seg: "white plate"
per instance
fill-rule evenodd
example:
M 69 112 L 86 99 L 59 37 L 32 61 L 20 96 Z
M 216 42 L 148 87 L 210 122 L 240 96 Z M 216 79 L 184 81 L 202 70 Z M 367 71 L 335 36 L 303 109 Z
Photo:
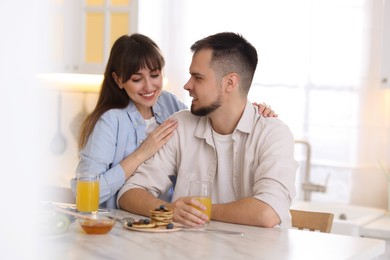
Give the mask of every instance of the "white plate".
M 174 232 L 178 231 L 182 229 L 181 227 L 176 227 L 176 224 L 174 224 L 174 228 L 170 229 L 167 229 L 166 226 L 162 226 L 150 228 L 141 228 L 131 227 L 127 226 L 127 223 L 124 223 L 123 226 L 127 229 L 134 231 L 144 232 L 155 233 L 159 233 Z

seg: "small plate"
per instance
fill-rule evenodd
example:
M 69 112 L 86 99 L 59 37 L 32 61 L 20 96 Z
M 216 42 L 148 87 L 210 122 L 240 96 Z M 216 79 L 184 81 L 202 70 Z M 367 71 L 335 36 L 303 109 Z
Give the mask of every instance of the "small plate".
M 155 233 L 159 233 L 174 232 L 178 231 L 182 229 L 181 227 L 175 227 L 176 225 L 176 223 L 173 229 L 167 229 L 166 226 L 162 226 L 150 228 L 141 228 L 131 227 L 127 226 L 127 223 L 124 223 L 123 226 L 127 229 L 134 231 L 144 232 Z

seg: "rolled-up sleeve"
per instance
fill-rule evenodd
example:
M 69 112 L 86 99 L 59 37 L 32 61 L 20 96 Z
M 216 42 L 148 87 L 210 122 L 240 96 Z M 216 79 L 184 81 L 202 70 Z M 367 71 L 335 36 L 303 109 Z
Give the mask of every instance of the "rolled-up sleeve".
M 271 130 L 265 137 L 264 142 L 260 150 L 259 159 L 260 162 L 255 170 L 253 191 L 254 197 L 268 204 L 274 209 L 281 219 L 281 227 L 285 224 L 289 225 L 290 219 L 289 209 L 296 192 L 295 189 L 295 177 L 298 164 L 294 158 L 294 139 L 288 127 L 284 125 L 279 125 Z

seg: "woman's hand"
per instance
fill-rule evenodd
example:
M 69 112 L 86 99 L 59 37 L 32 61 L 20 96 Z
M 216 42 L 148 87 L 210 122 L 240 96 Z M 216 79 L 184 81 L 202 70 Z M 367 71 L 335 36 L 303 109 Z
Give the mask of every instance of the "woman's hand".
M 149 135 L 140 146 L 138 150 L 144 154 L 146 159 L 145 160 L 153 156 L 162 146 L 168 142 L 168 141 L 172 136 L 174 131 L 177 127 L 178 123 L 176 119 L 167 119 L 164 123 L 159 126 L 152 132 Z
M 134 152 L 130 154 L 120 162 L 120 166 L 121 165 L 125 174 L 125 179 L 127 179 L 132 175 L 139 165 L 154 155 L 163 145 L 167 143 L 172 136 L 178 124 L 177 120 L 173 119 L 169 119 L 159 126 L 152 132 L 149 135 L 138 148 Z
M 255 102 L 254 102 L 251 104 L 258 107 L 258 112 L 265 117 L 278 117 L 278 116 L 271 108 L 271 106 L 264 104 L 266 103 L 259 104 Z

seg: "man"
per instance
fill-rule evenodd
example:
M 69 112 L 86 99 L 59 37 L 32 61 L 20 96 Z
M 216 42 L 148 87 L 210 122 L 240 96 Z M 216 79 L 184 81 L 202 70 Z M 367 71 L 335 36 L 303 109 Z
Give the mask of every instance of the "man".
M 257 109 L 246 99 L 257 64 L 257 53 L 255 48 L 241 36 L 234 33 L 219 33 L 200 40 L 190 47 L 194 53 L 190 69 L 191 77 L 184 87 L 192 98 L 191 111 L 181 111 L 172 116 L 178 120 L 178 127 L 173 136 L 162 149 L 142 165 L 138 169 L 127 181 L 120 191 L 118 197 L 118 203 L 120 208 L 134 213 L 149 216 L 149 210 L 164 204 L 174 209 L 174 221 L 190 226 L 202 225 L 208 220 L 206 215 L 192 207 L 191 205 L 204 209 L 203 205 L 188 196 L 189 180 L 208 180 L 213 182 L 212 201 L 212 220 L 264 227 L 284 226 L 288 228 L 291 224 L 289 209 L 295 193 L 295 176 L 297 164 L 293 156 L 294 139 L 288 127 L 276 118 L 264 118 L 257 114 Z M 170 175 L 177 175 L 177 180 L 171 204 L 156 198 L 159 194 L 163 193 L 171 186 Z

